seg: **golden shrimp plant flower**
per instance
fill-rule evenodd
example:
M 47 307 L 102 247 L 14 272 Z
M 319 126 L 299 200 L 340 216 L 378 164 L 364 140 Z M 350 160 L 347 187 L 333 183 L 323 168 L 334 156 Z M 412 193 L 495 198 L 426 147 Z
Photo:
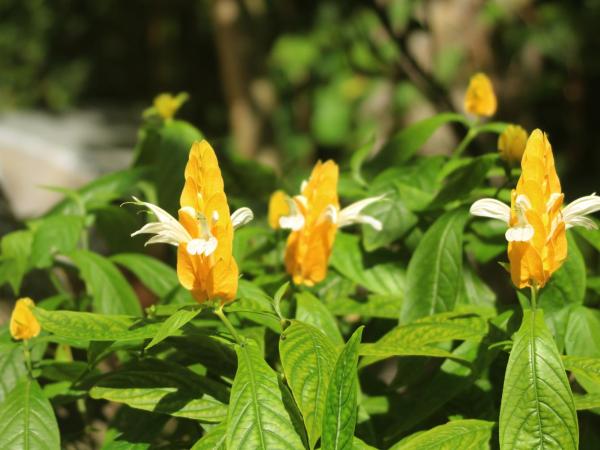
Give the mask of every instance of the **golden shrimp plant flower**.
M 17 340 L 27 340 L 32 338 L 38 336 L 41 330 L 41 326 L 31 310 L 35 305 L 31 298 L 26 297 L 17 300 L 10 319 L 10 332 L 12 337 Z
M 500 135 L 498 139 L 498 150 L 501 158 L 511 165 L 516 165 L 521 161 L 526 145 L 528 137 L 527 132 L 520 125 L 508 125 L 504 131 Z
M 465 112 L 482 117 L 489 117 L 495 114 L 497 107 L 497 101 L 493 86 L 488 76 L 481 72 L 476 74 L 471 77 L 465 96 L 464 103 Z
M 472 215 L 501 220 L 508 226 L 505 236 L 508 242 L 508 254 L 512 281 L 519 288 L 530 286 L 538 288 L 542 288 L 567 257 L 567 246 L 566 229 L 576 226 L 582 226 L 588 229 L 597 229 L 596 224 L 587 215 L 600 210 L 600 198 L 595 193 L 575 200 L 563 208 L 563 195 L 555 167 L 552 149 L 547 137 L 541 130 L 536 129 L 528 138 L 521 164 L 522 172 L 516 187 L 511 194 L 511 207 L 493 198 L 480 199 L 469 208 Z
M 230 214 L 222 176 L 214 150 L 207 141 L 203 140 L 192 145 L 185 171 L 185 183 L 180 198 L 180 207 L 177 219 L 156 205 L 133 198 L 136 204 L 144 206 L 156 217 L 157 221 L 148 223 L 131 235 L 154 234 L 145 244 L 164 243 L 178 247 L 177 258 L 177 272 L 178 278 L 183 287 L 190 291 L 197 301 L 218 300 L 222 303 L 228 303 L 235 299 L 239 274 L 237 264 L 232 254 L 233 234 L 234 230 L 252 220 L 253 214 L 249 208 L 241 208 Z
M 270 203 L 269 220 L 272 226 L 292 230 L 287 240 L 285 255 L 285 266 L 294 283 L 311 286 L 323 280 L 326 276 L 328 263 L 338 228 L 358 223 L 365 223 L 379 231 L 382 227 L 381 222 L 370 216 L 361 213 L 369 205 L 381 200 L 383 196 L 366 198 L 340 210 L 337 188 L 339 168 L 335 162 L 329 160 L 324 163 L 319 161 L 313 169 L 309 179 L 302 183 L 300 194 L 291 198 L 277 191 L 272 197 Z

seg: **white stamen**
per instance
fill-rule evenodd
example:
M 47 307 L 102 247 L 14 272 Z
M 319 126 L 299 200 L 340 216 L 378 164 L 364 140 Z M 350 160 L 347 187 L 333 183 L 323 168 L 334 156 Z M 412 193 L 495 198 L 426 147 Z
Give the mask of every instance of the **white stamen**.
M 374 203 L 384 200 L 385 195 L 379 195 L 381 196 L 370 197 L 353 203 L 340 211 L 338 218 L 338 226 L 343 227 L 354 224 L 361 223 L 368 224 L 376 230 L 378 231 L 382 229 L 382 223 L 378 220 L 368 215 L 361 214 L 362 210 Z
M 498 200 L 491 198 L 485 198 L 477 201 L 470 207 L 470 214 L 475 216 L 484 217 L 500 220 L 508 225 L 510 221 L 510 207 Z
M 231 214 L 231 219 L 234 230 L 239 228 L 244 225 L 250 222 L 254 218 L 252 210 L 246 207 L 243 207 L 238 209 Z
M 294 214 L 296 215 L 283 216 L 279 218 L 279 222 L 280 228 L 285 229 L 290 229 L 293 231 L 297 231 L 303 228 L 305 221 L 303 214 Z
M 575 226 L 582 226 L 588 229 L 596 229 L 597 227 L 595 223 L 590 219 L 589 219 L 584 216 L 600 211 L 600 197 L 594 193 L 590 195 L 582 197 L 572 202 L 565 207 L 562 212 L 566 228 L 571 228 Z

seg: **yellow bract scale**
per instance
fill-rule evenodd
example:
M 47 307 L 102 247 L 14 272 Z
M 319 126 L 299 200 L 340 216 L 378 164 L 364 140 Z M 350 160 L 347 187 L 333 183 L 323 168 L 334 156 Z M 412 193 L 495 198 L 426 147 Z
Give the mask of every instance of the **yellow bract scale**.
M 18 299 L 12 313 L 10 321 L 10 332 L 12 337 L 17 340 L 27 340 L 32 338 L 38 336 L 41 330 L 41 326 L 31 310 L 35 305 L 30 297 Z
M 497 101 L 491 81 L 484 73 L 477 73 L 471 77 L 464 101 L 464 107 L 466 112 L 477 116 L 489 117 L 495 114 L 497 107 Z
M 518 125 L 509 125 L 500 135 L 498 141 L 498 150 L 502 159 L 508 162 L 509 164 L 514 165 L 521 161 L 527 141 L 528 136 L 526 130 Z
M 280 228 L 279 220 L 281 217 L 289 215 L 291 213 L 290 206 L 290 200 L 288 196 L 285 192 L 279 190 L 274 192 L 271 196 L 269 201 L 268 216 L 268 222 L 271 228 L 276 229 Z

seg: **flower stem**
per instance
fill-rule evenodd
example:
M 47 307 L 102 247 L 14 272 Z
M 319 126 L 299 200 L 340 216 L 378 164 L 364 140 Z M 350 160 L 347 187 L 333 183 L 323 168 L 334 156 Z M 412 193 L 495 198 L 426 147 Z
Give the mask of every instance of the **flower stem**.
M 228 320 L 223 311 L 223 306 L 222 304 L 216 308 L 214 312 L 219 318 L 235 339 L 239 345 L 243 345 L 243 341 L 229 320 Z
M 23 345 L 24 357 L 27 369 L 30 376 L 31 377 L 33 377 L 32 368 L 31 358 L 31 354 L 29 346 L 29 342 L 28 338 L 23 340 Z
M 459 157 L 466 149 L 471 142 L 478 134 L 478 130 L 476 126 L 472 126 L 467 132 L 467 133 L 454 152 L 451 157 L 451 159 L 455 159 Z
M 534 286 L 531 286 L 531 307 L 533 311 L 535 311 L 537 307 L 538 288 L 536 285 L 532 285 Z

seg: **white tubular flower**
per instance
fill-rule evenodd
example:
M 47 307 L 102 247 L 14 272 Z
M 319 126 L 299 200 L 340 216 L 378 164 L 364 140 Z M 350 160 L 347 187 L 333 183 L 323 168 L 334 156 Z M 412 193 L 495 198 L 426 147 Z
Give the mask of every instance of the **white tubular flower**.
M 285 229 L 289 229 L 293 231 L 297 231 L 303 228 L 305 221 L 304 216 L 300 213 L 295 214 L 287 216 L 283 216 L 279 218 L 279 224 L 280 228 Z
M 485 198 L 476 201 L 470 208 L 470 214 L 476 216 L 494 219 L 502 221 L 509 226 L 510 218 L 510 207 L 498 200 L 493 198 Z
M 235 230 L 243 226 L 252 221 L 254 217 L 253 213 L 251 209 L 246 207 L 243 207 L 238 209 L 231 214 L 231 219 L 232 225 Z
M 192 240 L 191 236 L 179 221 L 173 217 L 167 212 L 158 206 L 148 202 L 144 202 L 133 196 L 134 204 L 146 207 L 158 220 L 157 222 L 151 222 L 143 226 L 142 228 L 131 234 L 131 237 L 142 234 L 156 234 L 152 237 L 144 244 L 164 243 L 177 246 L 182 242 L 188 242 Z
M 582 197 L 572 202 L 565 207 L 562 212 L 564 221 L 567 229 L 577 226 L 581 226 L 587 229 L 598 229 L 597 225 L 590 218 L 584 217 L 595 212 L 600 211 L 600 197 L 594 193 L 590 195 Z
M 380 221 L 369 215 L 361 214 L 362 210 L 368 206 L 384 199 L 385 195 L 370 197 L 356 202 L 339 211 L 337 215 L 337 220 L 333 223 L 337 223 L 339 228 L 359 223 L 367 224 L 379 232 L 382 228 L 382 224 Z

